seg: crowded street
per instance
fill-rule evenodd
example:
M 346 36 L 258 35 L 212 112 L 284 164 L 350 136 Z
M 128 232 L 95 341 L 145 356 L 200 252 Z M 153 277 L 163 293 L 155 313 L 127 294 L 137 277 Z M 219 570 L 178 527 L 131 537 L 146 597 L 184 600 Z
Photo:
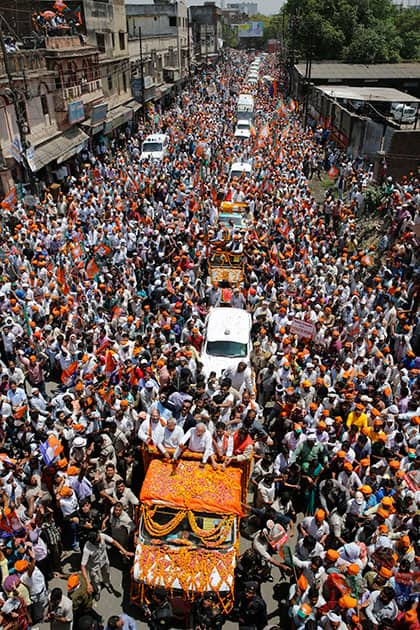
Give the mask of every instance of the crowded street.
M 53 630 L 192 628 L 198 630 L 241 629 L 418 630 L 420 534 L 420 392 L 419 244 L 414 227 L 420 215 L 419 173 L 409 172 L 399 181 L 383 172 L 383 202 L 373 222 L 366 192 L 376 176 L 366 156 L 345 154 L 329 136 L 328 132 L 303 114 L 303 104 L 286 96 L 287 74 L 275 54 L 226 49 L 217 64 L 205 66 L 177 91 L 168 107 L 150 104 L 136 128 L 89 145 L 55 197 L 46 185 L 36 207 L 11 199 L 2 202 L 0 274 L 1 359 L 0 492 L 1 627 L 7 630 L 49 627 Z

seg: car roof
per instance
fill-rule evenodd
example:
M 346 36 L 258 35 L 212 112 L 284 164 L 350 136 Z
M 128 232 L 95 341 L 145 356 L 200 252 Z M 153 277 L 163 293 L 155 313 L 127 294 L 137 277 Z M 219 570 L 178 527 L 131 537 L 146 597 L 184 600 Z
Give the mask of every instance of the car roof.
M 225 307 L 216 307 L 210 310 L 207 320 L 207 341 L 217 341 L 226 340 L 235 341 L 241 343 L 248 343 L 252 322 L 250 313 L 242 309 Z
M 247 172 L 251 172 L 252 170 L 252 166 L 250 163 L 246 162 L 233 162 L 231 166 L 231 170 L 238 170 Z
M 238 98 L 238 103 L 254 103 L 254 99 L 253 95 L 249 94 L 240 94 Z
M 164 142 L 169 137 L 165 134 L 151 134 L 145 138 L 145 142 Z

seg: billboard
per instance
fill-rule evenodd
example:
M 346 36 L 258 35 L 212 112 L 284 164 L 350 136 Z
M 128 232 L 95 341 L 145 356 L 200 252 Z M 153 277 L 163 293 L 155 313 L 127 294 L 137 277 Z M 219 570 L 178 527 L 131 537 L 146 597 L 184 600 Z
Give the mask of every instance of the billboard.
M 263 37 L 264 26 L 262 22 L 252 21 L 254 22 L 250 22 L 238 25 L 238 34 L 239 38 L 259 38 Z

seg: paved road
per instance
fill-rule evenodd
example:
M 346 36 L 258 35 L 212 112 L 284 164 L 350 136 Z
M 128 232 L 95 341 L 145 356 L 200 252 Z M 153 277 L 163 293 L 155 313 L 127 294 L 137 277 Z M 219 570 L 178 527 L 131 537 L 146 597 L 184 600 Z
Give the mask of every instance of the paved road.
M 95 603 L 95 609 L 101 614 L 105 621 L 112 615 L 120 613 L 122 609 L 123 599 L 128 601 L 129 589 L 129 584 L 124 585 L 122 582 L 123 572 L 116 566 L 112 566 L 111 575 L 112 585 L 121 593 L 121 597 L 117 597 L 103 590 L 99 602 Z M 80 554 L 71 553 L 65 560 L 63 564 L 63 572 L 68 575 L 73 571 L 78 570 L 80 566 Z M 277 603 L 272 599 L 273 589 L 273 583 L 265 583 L 262 588 L 263 596 L 267 604 L 269 614 L 277 610 Z M 57 587 L 62 588 L 65 594 L 67 588 L 65 579 L 56 579 L 51 581 L 49 585 L 50 589 Z M 138 619 L 138 610 L 134 607 L 128 607 L 124 604 L 124 611 Z M 224 626 L 224 630 L 231 630 L 239 628 L 237 623 L 227 622 Z M 251 543 L 242 537 L 241 542 L 241 551 L 244 551 Z M 274 583 L 279 576 L 278 569 L 274 567 L 273 572 Z M 115 556 L 111 559 L 113 565 L 120 565 L 119 558 Z M 47 630 L 50 625 L 46 623 L 39 625 L 40 630 Z M 139 628 L 147 628 L 147 624 L 139 621 L 138 624 Z M 278 615 L 273 618 L 272 623 L 278 622 Z

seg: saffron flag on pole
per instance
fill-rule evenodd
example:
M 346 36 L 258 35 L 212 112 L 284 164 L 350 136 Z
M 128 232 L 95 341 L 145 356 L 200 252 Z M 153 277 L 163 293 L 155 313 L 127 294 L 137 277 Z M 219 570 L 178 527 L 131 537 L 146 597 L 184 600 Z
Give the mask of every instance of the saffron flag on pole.
M 67 384 L 68 381 L 76 371 L 78 367 L 78 363 L 77 361 L 73 361 L 68 367 L 68 368 L 64 369 L 61 374 L 61 380 L 63 384 Z
M 93 279 L 95 276 L 99 271 L 99 269 L 95 262 L 94 258 L 92 257 L 87 263 L 85 268 L 86 274 L 89 279 Z
M 13 210 L 16 204 L 17 199 L 16 192 L 16 188 L 14 187 L 10 189 L 10 190 L 4 198 L 3 200 L 0 204 L 1 208 L 5 209 L 10 211 Z
M 59 456 L 63 452 L 64 448 L 63 446 L 56 436 L 50 435 L 45 442 L 41 443 L 39 447 L 42 457 L 44 461 L 47 466 L 51 465 Z

